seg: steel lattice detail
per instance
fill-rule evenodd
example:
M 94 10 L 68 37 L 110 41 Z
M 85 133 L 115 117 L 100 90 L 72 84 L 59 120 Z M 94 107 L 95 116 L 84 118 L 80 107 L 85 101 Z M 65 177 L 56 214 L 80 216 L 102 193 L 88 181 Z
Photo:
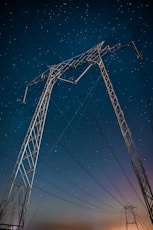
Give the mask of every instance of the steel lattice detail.
M 37 163 L 39 150 L 41 142 L 45 121 L 51 94 L 52 88 L 56 80 L 56 77 L 49 76 L 43 91 L 32 119 L 26 135 L 20 150 L 12 176 L 10 185 L 11 184 L 7 197 L 5 197 L 3 203 L 1 207 L 1 217 L 4 213 L 7 217 L 7 211 L 10 210 L 7 206 L 14 202 L 18 203 L 19 212 L 18 210 L 19 217 L 15 217 L 20 220 L 13 225 L 13 229 L 22 229 L 24 225 L 24 222 L 27 205 L 28 204 L 32 187 Z M 12 225 L 8 225 L 9 220 L 6 218 L 7 223 L 7 227 Z
M 103 61 L 100 55 L 99 56 L 99 61 L 98 65 L 100 69 L 108 93 L 115 113 L 117 118 L 122 135 L 124 140 L 131 159 L 131 162 L 138 180 L 145 202 L 152 222 L 153 224 L 153 194 L 144 168 L 137 149 L 132 136 L 130 129 L 127 124 L 123 111 L 118 101 L 118 98 L 114 90 L 113 86 L 111 82 Z

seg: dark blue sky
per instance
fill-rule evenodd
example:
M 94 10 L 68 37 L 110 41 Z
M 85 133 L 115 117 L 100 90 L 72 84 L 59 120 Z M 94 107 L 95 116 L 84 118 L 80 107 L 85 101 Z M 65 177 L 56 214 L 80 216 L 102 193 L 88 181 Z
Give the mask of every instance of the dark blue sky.
M 123 1 L 119 0 L 105 1 L 80 1 L 67 0 L 49 1 L 27 1 L 23 0 L 17 1 L 1 0 L 0 5 L 0 16 L 1 20 L 0 31 L 0 130 L 0 179 L 1 186 L 0 193 L 2 197 L 8 182 L 19 151 L 43 87 L 43 83 L 31 87 L 28 93 L 26 106 L 16 101 L 23 96 L 26 84 L 46 69 L 50 65 L 58 63 L 81 53 L 85 51 L 101 41 L 105 41 L 104 46 L 134 40 L 143 57 L 142 61 L 137 60 L 134 50 L 130 47 L 126 48 L 104 57 L 104 61 L 115 89 L 138 148 L 150 182 L 153 189 L 152 165 L 153 160 L 153 46 L 152 1 L 134 0 Z M 51 101 L 47 117 L 33 189 L 25 224 L 30 226 L 39 220 L 44 222 L 89 220 L 102 223 L 106 230 L 120 229 L 122 215 L 122 229 L 125 229 L 124 205 L 133 205 L 137 207 L 137 211 L 147 226 L 148 219 L 146 218 L 147 212 L 143 204 L 144 202 L 122 137 L 98 67 L 93 67 L 76 86 L 61 82 L 57 82 L 53 89 Z M 81 70 L 76 70 L 66 74 L 78 77 Z

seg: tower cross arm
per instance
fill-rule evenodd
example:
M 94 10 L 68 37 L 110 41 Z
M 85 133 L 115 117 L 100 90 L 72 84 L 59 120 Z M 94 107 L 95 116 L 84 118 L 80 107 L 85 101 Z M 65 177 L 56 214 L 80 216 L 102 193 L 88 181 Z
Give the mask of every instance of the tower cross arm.
M 134 41 L 130 41 L 128 42 L 118 43 L 113 46 L 112 47 L 108 46 L 108 51 L 113 52 L 114 52 L 120 49 L 128 46 L 132 46 L 134 49 L 136 53 L 138 59 L 142 59 L 142 55 L 139 51 Z

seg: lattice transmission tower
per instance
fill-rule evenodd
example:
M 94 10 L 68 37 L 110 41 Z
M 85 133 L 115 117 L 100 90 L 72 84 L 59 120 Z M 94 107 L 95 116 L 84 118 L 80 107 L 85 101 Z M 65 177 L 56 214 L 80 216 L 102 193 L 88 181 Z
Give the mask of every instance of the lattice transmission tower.
M 132 206 L 126 206 L 124 207 L 125 209 L 126 226 L 126 230 L 135 229 L 135 230 L 139 230 L 138 224 L 136 218 L 136 214 L 135 210 L 136 208 Z
M 146 173 L 139 154 L 133 139 L 130 129 L 127 124 L 124 114 L 122 110 L 105 66 L 102 58 L 107 54 L 114 52 L 125 47 L 132 46 L 136 52 L 138 58 L 142 58 L 133 41 L 125 43 L 119 43 L 111 47 L 108 45 L 105 46 L 103 41 L 83 53 L 75 57 L 54 65 L 49 66 L 49 68 L 29 83 L 27 85 L 22 103 L 26 103 L 26 98 L 29 87 L 42 81 L 46 81 L 45 85 L 39 100 L 35 111 L 20 150 L 18 156 L 11 178 L 8 191 L 5 194 L 0 206 L 0 229 L 5 229 L 22 230 L 24 226 L 27 208 L 29 202 L 34 179 L 42 136 L 52 91 L 54 84 L 58 81 L 62 81 L 73 84 L 77 84 L 78 82 L 94 64 L 99 67 L 103 79 L 115 113 L 119 124 L 120 129 L 128 151 L 131 161 L 133 167 L 142 192 L 146 205 L 152 224 L 153 222 L 153 195 Z M 83 65 L 86 67 L 77 79 L 67 79 L 61 76 L 66 72 Z M 9 219 L 10 216 L 13 217 Z

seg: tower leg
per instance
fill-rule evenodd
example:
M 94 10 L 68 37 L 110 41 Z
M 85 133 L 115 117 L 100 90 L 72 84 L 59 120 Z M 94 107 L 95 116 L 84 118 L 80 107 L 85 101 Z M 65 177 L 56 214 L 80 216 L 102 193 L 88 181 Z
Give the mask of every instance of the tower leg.
M 141 189 L 150 217 L 152 224 L 153 222 L 153 195 L 144 167 L 137 149 L 135 144 L 129 127 L 126 121 L 123 110 L 122 110 L 118 100 L 118 98 L 116 94 L 106 69 L 102 59 L 100 55 L 100 51 L 98 49 L 99 53 L 99 60 L 98 65 L 103 79 L 109 96 L 111 102 L 121 131 L 124 140 L 129 154 L 134 171 Z
M 53 77 L 49 75 L 40 98 L 34 114 L 30 124 L 26 135 L 22 145 L 15 165 L 10 182 L 8 191 L 4 197 L 0 207 L 0 229 L 5 229 L 22 230 L 24 226 L 26 210 L 30 197 L 37 164 L 40 147 L 43 132 L 47 113 L 51 94 L 52 89 L 55 82 L 57 78 Z

